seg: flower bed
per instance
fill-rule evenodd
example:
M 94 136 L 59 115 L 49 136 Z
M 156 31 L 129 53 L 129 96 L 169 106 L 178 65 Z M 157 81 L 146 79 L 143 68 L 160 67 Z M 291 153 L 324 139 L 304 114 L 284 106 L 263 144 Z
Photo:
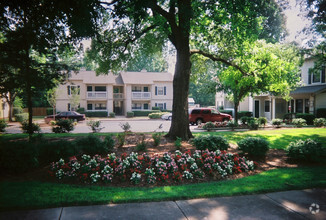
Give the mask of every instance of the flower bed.
M 87 183 L 111 183 L 114 181 L 129 181 L 133 184 L 146 183 L 150 184 L 172 182 L 180 182 L 184 180 L 198 180 L 203 179 L 206 175 L 215 177 L 218 179 L 223 179 L 230 175 L 249 171 L 255 169 L 255 163 L 247 159 L 236 154 L 226 153 L 226 151 L 202 151 L 196 150 L 192 155 L 189 150 L 183 153 L 177 150 L 175 154 L 165 153 L 160 158 L 157 154 L 150 156 L 146 153 L 139 155 L 133 151 L 129 156 L 125 153 L 118 157 L 113 153 L 104 158 L 98 155 L 92 157 L 88 155 L 84 155 L 79 159 L 72 157 L 66 163 L 62 158 L 57 162 L 53 162 L 50 167 L 49 174 L 60 180 L 70 179 L 76 181 Z

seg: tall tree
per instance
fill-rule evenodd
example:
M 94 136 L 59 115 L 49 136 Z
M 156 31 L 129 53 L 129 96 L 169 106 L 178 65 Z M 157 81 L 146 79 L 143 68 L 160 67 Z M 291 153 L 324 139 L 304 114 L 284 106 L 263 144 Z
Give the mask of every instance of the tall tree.
M 32 97 L 36 88 L 46 88 L 52 86 L 52 79 L 57 78 L 62 74 L 63 67 L 60 63 L 57 52 L 71 43 L 76 43 L 79 38 L 93 35 L 95 31 L 95 24 L 97 21 L 100 4 L 97 0 L 74 0 L 70 1 L 56 0 L 32 0 L 28 1 L 20 0 L 2 0 L 0 3 L 0 31 L 3 35 L 3 41 L 0 45 L 1 57 L 1 69 L 4 66 L 9 66 L 18 72 L 16 80 L 19 82 L 19 88 L 23 89 L 27 97 L 27 103 L 29 115 L 29 133 L 31 136 L 32 126 Z M 11 77 L 9 73 L 1 70 L 1 74 L 6 74 Z
M 164 43 L 168 40 L 175 46 L 177 58 L 173 83 L 173 117 L 168 136 L 172 138 L 180 137 L 184 140 L 189 139 L 192 135 L 189 128 L 188 113 L 188 96 L 191 67 L 191 56 L 195 54 L 208 54 L 212 52 L 226 65 L 232 65 L 232 59 L 231 55 L 241 50 L 241 42 L 250 40 L 252 42 L 260 38 L 266 38 L 270 41 L 278 41 L 283 32 L 281 10 L 273 0 L 234 0 L 230 1 L 202 0 L 119 0 L 112 0 L 107 3 L 108 22 L 104 24 L 102 33 L 92 43 L 94 58 L 99 65 L 97 72 L 106 73 L 111 70 L 116 71 L 126 67 L 127 61 L 132 58 L 133 53 L 143 47 L 150 47 L 151 51 L 162 50 Z

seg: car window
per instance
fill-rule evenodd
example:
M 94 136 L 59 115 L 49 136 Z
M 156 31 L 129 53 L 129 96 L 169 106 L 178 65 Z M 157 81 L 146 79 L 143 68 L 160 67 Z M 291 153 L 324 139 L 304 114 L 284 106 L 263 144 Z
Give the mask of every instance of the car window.
M 214 113 L 218 114 L 219 112 L 217 110 L 213 109 L 211 109 L 212 113 Z
M 66 116 L 67 114 L 67 112 L 62 112 L 58 115 L 61 116 Z
M 211 111 L 209 110 L 204 110 L 203 109 L 202 114 L 210 114 Z
M 191 114 L 200 114 L 200 109 L 195 109 L 193 110 L 192 110 Z
M 67 112 L 67 116 L 72 116 L 74 114 L 71 112 Z

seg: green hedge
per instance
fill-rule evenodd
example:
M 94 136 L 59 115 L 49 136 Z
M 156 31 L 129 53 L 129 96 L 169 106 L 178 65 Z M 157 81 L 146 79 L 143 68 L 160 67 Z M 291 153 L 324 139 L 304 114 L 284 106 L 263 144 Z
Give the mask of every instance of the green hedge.
M 149 111 L 151 110 L 147 111 L 134 111 L 133 110 L 134 116 L 147 116 L 152 113 L 157 113 L 161 111 L 159 110 L 155 110 Z
M 253 116 L 253 112 L 247 111 L 239 111 L 238 114 L 238 118 L 244 117 L 244 116 L 248 117 L 252 117 Z
M 13 107 L 13 116 L 14 116 L 18 114 L 22 114 L 23 113 L 23 109 L 20 107 Z
M 134 112 L 127 112 L 127 118 L 135 117 L 134 116 Z
M 86 117 L 108 117 L 108 112 L 106 111 L 102 111 L 98 112 L 85 112 Z
M 46 108 L 46 114 L 49 115 L 53 115 L 53 108 Z
M 26 120 L 28 120 L 28 118 L 29 114 L 27 113 L 23 113 L 21 114 L 17 114 L 16 113 L 15 118 L 17 122 L 22 122 Z
M 300 118 L 305 119 L 307 124 L 309 125 L 313 125 L 313 122 L 316 117 L 315 116 L 315 115 L 307 113 L 297 113 L 296 116 L 296 118 Z
M 317 109 L 316 113 L 316 117 L 319 118 L 326 118 L 326 108 L 320 108 L 318 109 Z
M 79 108 L 78 107 L 77 112 L 81 114 L 85 114 L 85 108 Z

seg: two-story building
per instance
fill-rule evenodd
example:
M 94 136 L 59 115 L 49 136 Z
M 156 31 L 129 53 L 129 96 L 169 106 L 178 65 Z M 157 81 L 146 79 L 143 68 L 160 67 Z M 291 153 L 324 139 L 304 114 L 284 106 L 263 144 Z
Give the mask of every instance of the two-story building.
M 326 97 L 325 66 L 317 74 L 309 74 L 309 69 L 314 66 L 314 60 L 308 57 L 301 68 L 301 78 L 303 86 L 298 88 L 290 93 L 292 100 L 287 101 L 279 97 L 266 94 L 255 95 L 251 97 L 247 97 L 239 106 L 239 111 L 249 111 L 253 112 L 254 117 L 265 117 L 269 120 L 277 118 L 283 118 L 284 114 L 291 112 L 292 113 L 308 113 L 315 114 L 317 109 L 322 108 L 326 108 Z M 233 103 L 227 99 L 225 94 L 222 92 L 218 92 L 215 97 L 215 105 L 218 109 L 221 105 L 226 109 L 233 110 Z
M 92 112 L 96 111 L 113 112 L 117 115 L 126 115 L 127 112 L 134 111 L 150 110 L 154 107 L 158 107 L 163 110 L 172 110 L 173 94 L 173 77 L 171 73 L 165 72 L 148 72 L 144 70 L 140 72 L 121 72 L 118 76 L 111 73 L 107 75 L 99 75 L 98 77 L 94 71 L 88 71 L 82 70 L 77 73 L 72 73 L 66 83 L 59 86 L 58 91 L 58 95 L 56 109 L 58 111 L 66 111 L 73 110 L 71 107 L 71 98 L 73 89 L 78 89 L 80 102 L 78 107 L 86 109 L 84 111 Z

